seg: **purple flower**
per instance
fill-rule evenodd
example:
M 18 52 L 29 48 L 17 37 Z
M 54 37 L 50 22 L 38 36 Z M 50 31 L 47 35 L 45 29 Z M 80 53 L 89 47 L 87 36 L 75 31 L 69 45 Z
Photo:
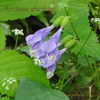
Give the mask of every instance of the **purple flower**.
M 41 50 L 40 51 L 41 44 L 42 46 L 42 41 L 40 41 L 38 42 L 31 47 L 29 55 L 32 57 L 40 57 L 44 55 L 46 53 L 44 52 Z
M 41 46 L 40 50 L 46 53 L 45 54 L 45 55 L 39 59 L 42 59 L 44 63 L 42 66 L 44 67 L 42 68 L 46 68 L 54 64 L 57 58 L 58 52 L 58 47 L 57 46 L 59 39 L 62 29 L 61 27 L 50 39 L 49 41 L 44 42 Z
M 66 50 L 66 48 L 63 49 L 58 51 L 57 59 L 56 60 L 54 64 L 48 67 L 47 68 L 47 76 L 46 76 L 49 80 L 52 76 L 53 77 L 56 66 L 57 61 L 58 62 L 62 55 Z
M 49 32 L 55 27 L 52 25 L 46 28 L 43 28 L 37 31 L 32 35 L 28 35 L 26 38 L 27 45 L 29 46 L 36 45 L 34 44 L 40 41 L 42 41 L 48 36 Z
M 28 35 L 26 38 L 26 41 L 28 46 L 32 46 L 30 50 L 30 54 L 28 54 L 32 57 L 35 57 L 42 56 L 46 53 L 42 51 L 41 52 L 40 48 L 42 44 L 42 41 L 47 37 L 49 33 L 53 28 L 55 26 L 51 25 L 50 27 L 44 28 L 37 31 L 32 35 Z
M 53 35 L 52 36 L 50 39 L 52 39 L 56 44 L 57 45 L 59 41 L 60 35 L 62 31 L 63 28 L 61 28 Z
M 46 68 L 54 64 L 57 58 L 58 52 L 58 48 L 55 49 L 51 52 L 47 53 L 42 57 L 39 58 L 43 60 L 43 64 L 41 66 L 44 68 Z

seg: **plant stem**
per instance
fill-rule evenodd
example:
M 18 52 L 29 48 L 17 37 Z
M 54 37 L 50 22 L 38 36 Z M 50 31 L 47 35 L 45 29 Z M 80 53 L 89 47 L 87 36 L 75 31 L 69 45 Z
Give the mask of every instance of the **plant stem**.
M 66 66 L 65 72 L 64 73 L 60 79 L 57 85 L 57 87 L 60 83 L 62 85 L 64 81 L 65 77 L 66 79 L 66 74 L 68 70 L 69 66 Z
M 17 34 L 15 46 L 15 50 L 16 50 L 18 41 L 18 36 Z
M 74 26 L 70 20 L 70 23 L 74 31 L 76 36 L 78 39 L 79 40 L 80 40 L 76 31 L 74 27 Z M 68 11 L 67 13 L 66 7 L 65 9 L 67 16 L 69 16 Z
M 83 48 L 87 42 L 92 33 L 92 32 L 94 28 L 94 25 L 90 33 L 85 42 L 77 54 L 71 61 L 72 63 L 73 59 L 75 59 L 76 58 Z M 79 64 L 79 63 L 78 62 L 78 64 Z M 71 72 L 72 72 L 72 71 L 71 70 Z M 69 74 L 68 73 L 68 75 L 69 75 Z M 67 77 L 67 76 L 66 75 L 66 77 Z
M 66 84 L 64 84 L 60 87 L 60 91 L 71 79 L 79 70 L 82 66 L 82 64 L 73 75 L 69 78 L 67 82 L 64 83 Z
M 98 83 L 99 81 L 99 76 L 97 70 L 97 68 L 95 62 L 94 63 L 95 72 L 97 77 Z
M 86 55 L 85 56 L 86 60 L 89 67 L 93 76 L 94 72 L 90 63 Z
M 59 89 L 61 90 L 64 85 L 63 86 L 64 80 L 65 78 L 69 76 L 72 71 L 78 66 L 84 57 L 77 63 L 77 65 L 76 66 L 72 68 L 70 72 L 68 73 L 66 77 L 63 78 L 63 81 L 60 82 L 62 82 Z M 74 75 L 75 75 L 77 71 L 73 74 Z M 67 81 L 66 85 L 68 83 Z M 69 78 L 70 79 L 73 77 Z M 81 66 L 82 66 L 82 65 L 81 64 Z M 65 74 L 66 76 L 66 73 Z M 69 81 L 69 80 L 68 79 L 68 81 Z
M 96 23 L 94 31 L 95 31 L 96 34 L 97 30 L 98 24 Z
M 99 17 L 100 12 L 99 14 L 100 11 L 100 0 L 98 0 L 99 9 L 98 10 L 98 19 Z
M 7 100 L 11 100 L 8 98 L 10 98 L 11 90 L 12 85 L 10 85 L 8 96 Z
M 97 79 L 98 80 L 95 80 L 98 88 L 100 92 L 100 82 L 99 75 L 97 70 L 98 70 L 94 61 L 94 65 L 96 76 L 97 77 L 93 77 Z
M 94 25 L 90 33 L 85 42 L 77 54 L 72 60 L 71 58 L 71 62 L 77 57 L 87 42 L 92 33 L 92 32 L 94 28 Z M 63 85 L 62 85 L 64 81 L 66 73 L 64 73 L 64 76 L 61 82 L 60 88 L 59 88 L 61 91 L 62 87 L 64 87 L 68 82 L 76 73 L 82 66 L 81 64 L 81 67 L 78 68 L 76 72 L 72 75 L 73 76 L 69 78 L 67 82 Z M 78 36 L 73 25 L 74 24 L 71 24 L 73 29 L 74 29 L 74 31 L 78 39 Z M 75 67 L 79 65 L 79 61 L 76 66 L 72 69 L 69 74 L 67 74 L 66 78 L 73 70 L 74 68 L 75 70 Z M 65 7 L 66 14 L 68 15 L 68 13 Z M 83 58 L 80 60 L 81 61 Z

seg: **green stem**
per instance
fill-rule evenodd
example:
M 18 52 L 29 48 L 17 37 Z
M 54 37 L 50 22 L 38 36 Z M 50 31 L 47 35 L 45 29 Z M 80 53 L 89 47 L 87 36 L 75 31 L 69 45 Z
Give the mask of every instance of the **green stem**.
M 97 70 L 97 68 L 95 62 L 94 63 L 95 72 L 97 77 L 98 83 L 99 81 L 99 76 Z
M 77 54 L 72 60 L 71 58 L 71 62 L 76 58 L 83 48 L 87 42 L 88 40 L 91 35 L 94 28 L 94 25 L 90 33 L 85 42 Z M 75 32 L 78 38 L 78 36 L 76 32 L 74 27 L 72 26 L 73 27 Z M 65 7 L 66 14 L 68 15 L 68 13 Z M 62 87 L 64 86 L 60 86 L 60 90 Z M 75 68 L 79 63 L 74 67 Z M 72 72 L 72 71 L 73 70 L 69 71 Z M 71 79 L 70 77 L 69 81 Z M 66 76 L 67 77 L 69 74 Z M 66 82 L 66 84 L 67 84 L 67 83 Z
M 93 75 L 94 73 L 94 71 L 90 63 L 89 62 L 87 57 L 86 56 L 86 60 L 88 64 L 91 71 L 93 78 L 93 79 L 95 83 L 98 88 L 99 92 L 100 91 L 99 78 L 97 71 L 97 69 L 95 63 L 94 64 L 95 69 L 96 71 L 96 75 Z
M 64 79 L 70 75 L 71 72 L 72 74 L 72 72 L 80 63 L 84 57 L 77 63 L 77 65 L 76 66 L 72 68 L 70 72 L 68 73 L 66 77 L 65 76 L 61 84 L 59 89 L 62 89 L 63 85 L 62 83 L 64 83 Z M 66 74 L 65 73 L 65 75 L 66 75 Z M 70 79 L 71 79 L 71 78 L 70 77 Z M 67 84 L 67 83 L 66 82 L 66 84 Z
M 99 14 L 100 11 L 100 0 L 98 0 L 99 9 L 98 10 L 98 19 L 99 17 L 100 12 Z
M 85 67 L 84 66 L 82 67 L 86 70 L 84 71 L 88 71 L 86 72 L 88 73 L 92 76 L 93 76 L 89 70 Z M 77 63 L 79 62 L 75 59 L 75 60 Z M 84 63 L 85 63 L 85 62 L 84 61 Z M 80 65 L 81 65 L 81 64 L 80 63 Z
M 93 69 L 86 55 L 85 56 L 86 60 L 89 67 L 93 76 L 94 73 Z
M 100 94 L 97 99 L 98 100 L 100 100 Z
M 18 41 L 18 36 L 17 34 L 15 46 L 15 50 L 16 50 Z
M 69 66 L 67 66 L 64 73 L 60 79 L 57 85 L 57 87 L 60 83 L 62 85 L 64 81 L 65 77 L 66 79 L 66 74 L 68 70 Z
M 89 0 L 88 0 L 88 4 L 90 8 L 90 10 L 92 14 L 94 17 L 95 19 L 96 17 L 93 11 L 93 8 Z
M 80 40 L 76 31 L 74 27 L 74 26 L 70 20 L 70 23 L 74 31 L 76 36 L 78 39 L 79 40 Z M 69 15 L 67 11 L 65 6 L 65 10 L 68 17 Z
M 8 96 L 7 100 L 10 100 L 11 89 L 12 85 L 10 85 Z
M 94 31 L 95 31 L 95 34 L 97 32 L 98 24 L 96 23 Z
M 95 80 L 97 86 L 100 92 L 100 82 L 99 75 L 97 70 L 98 70 L 94 61 L 94 65 L 96 76 L 93 77 L 97 80 Z
M 69 78 L 67 82 L 64 83 L 66 84 L 64 84 L 60 87 L 60 91 L 71 79 L 72 77 L 73 79 L 73 77 L 79 70 L 82 66 L 82 64 L 73 75 Z

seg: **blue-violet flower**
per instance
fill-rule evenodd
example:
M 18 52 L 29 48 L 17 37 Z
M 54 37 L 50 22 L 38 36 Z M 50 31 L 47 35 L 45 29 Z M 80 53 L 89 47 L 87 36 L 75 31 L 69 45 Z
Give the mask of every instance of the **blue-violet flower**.
M 47 37 L 49 33 L 54 27 L 52 24 L 51 26 L 50 26 L 46 28 L 41 29 L 37 31 L 32 35 L 28 35 L 26 38 L 26 41 L 28 46 L 32 46 L 30 50 L 30 54 L 28 54 L 32 57 L 44 56 L 42 55 L 46 54 L 40 50 L 40 46 L 42 45 L 42 41 Z
M 56 60 L 54 64 L 48 67 L 47 68 L 47 74 L 46 76 L 49 80 L 52 76 L 53 77 L 56 65 L 57 61 L 58 62 L 62 55 L 66 50 L 66 48 L 63 49 L 58 51 L 57 59 Z

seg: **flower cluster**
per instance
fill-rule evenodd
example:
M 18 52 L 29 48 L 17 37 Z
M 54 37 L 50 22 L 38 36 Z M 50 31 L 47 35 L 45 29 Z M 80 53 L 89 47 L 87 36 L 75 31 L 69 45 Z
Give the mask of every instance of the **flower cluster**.
M 17 29 L 15 29 L 11 31 L 15 33 L 15 35 L 24 35 L 22 28 L 21 30 Z
M 3 85 L 2 83 L 3 88 L 4 86 L 6 90 L 9 90 L 10 87 L 7 85 L 5 84 L 14 84 L 12 83 L 16 82 L 16 80 L 12 78 L 6 79 L 8 78 L 4 78 L 3 82 L 4 81 Z
M 46 28 L 41 29 L 37 31 L 32 35 L 28 35 L 26 38 L 26 41 L 28 46 L 32 46 L 30 50 L 29 56 L 30 55 L 31 57 L 35 57 L 34 62 L 36 66 L 37 64 L 40 68 L 42 65 L 42 67 L 47 69 L 47 74 L 46 76 L 49 80 L 54 74 L 56 64 L 59 60 L 62 55 L 67 49 L 65 48 L 61 50 L 58 50 L 58 45 L 59 47 L 61 43 L 57 43 L 59 42 L 60 35 L 63 29 L 67 24 L 69 19 L 69 17 L 58 17 L 60 18 L 56 19 L 52 25 Z M 61 26 L 57 32 L 51 36 L 51 38 L 47 41 L 43 43 L 43 40 L 47 37 L 49 33 L 54 27 L 59 25 L 61 22 Z
M 100 22 L 100 18 L 91 18 L 91 22 L 99 23 Z

